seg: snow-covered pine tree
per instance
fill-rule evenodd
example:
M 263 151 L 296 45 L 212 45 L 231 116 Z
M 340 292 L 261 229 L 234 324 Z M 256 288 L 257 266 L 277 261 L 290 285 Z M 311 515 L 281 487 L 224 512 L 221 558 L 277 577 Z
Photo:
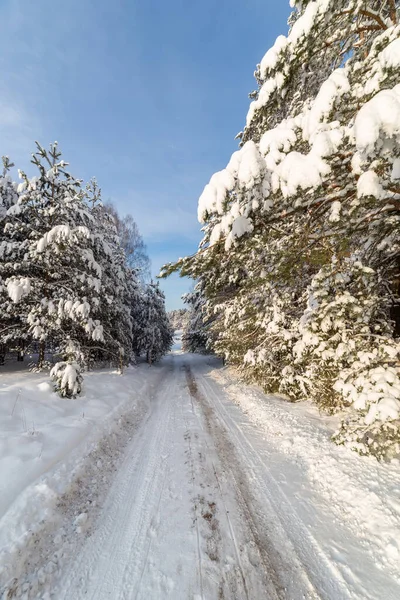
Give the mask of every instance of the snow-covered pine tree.
M 391 319 L 398 305 L 400 166 L 400 89 L 397 82 L 400 70 L 400 47 L 397 0 L 311 0 L 294 2 L 288 37 L 280 36 L 257 68 L 258 91 L 254 92 L 240 146 L 224 170 L 214 174 L 199 200 L 199 220 L 204 223 L 204 238 L 196 255 L 164 268 L 164 275 L 179 268 L 182 274 L 205 280 L 206 312 L 215 315 L 216 349 L 270 391 L 283 391 L 294 399 L 309 396 L 331 411 L 348 406 L 353 416 L 344 422 L 336 440 L 352 445 L 358 451 L 382 456 L 400 452 L 399 416 L 400 406 L 399 347 Z M 344 350 L 351 337 L 355 342 Z
M 13 182 L 9 171 L 14 167 L 14 163 L 11 162 L 8 156 L 3 156 L 2 159 L 3 169 L 0 178 L 0 218 L 4 228 L 6 215 L 9 209 L 16 204 L 18 200 L 18 196 L 15 183 Z
M 133 254 L 138 245 L 144 252 L 144 245 L 137 229 L 131 227 L 132 219 L 125 226 L 127 239 L 121 243 L 115 218 L 101 203 L 101 191 L 94 179 L 83 189 L 82 182 L 69 175 L 56 142 L 48 152 L 38 144 L 32 162 L 39 171 L 38 176 L 30 178 L 20 171 L 21 184 L 17 185 L 12 182 L 8 171 L 13 166 L 7 158 L 3 159 L 4 168 L 0 181 L 0 297 L 3 308 L 0 321 L 0 361 L 6 347 L 28 344 L 33 341 L 39 342 L 39 367 L 44 363 L 45 343 L 51 342 L 63 359 L 51 371 L 56 390 L 63 396 L 76 396 L 82 389 L 82 370 L 97 360 L 112 361 L 122 369 L 129 361 L 132 351 L 148 353 L 149 360 L 156 360 L 170 349 L 172 338 L 165 310 L 164 296 L 157 285 L 142 287 L 138 278 L 138 268 L 132 268 Z M 125 250 L 126 244 L 130 254 L 128 260 Z
M 91 228 L 95 261 L 100 265 L 102 273 L 101 281 L 102 291 L 101 305 L 99 305 L 100 317 L 103 328 L 103 343 L 88 341 L 86 347 L 91 356 L 91 360 L 101 359 L 118 363 L 121 370 L 124 364 L 128 364 L 132 351 L 132 316 L 131 307 L 137 300 L 139 284 L 135 272 L 127 265 L 126 256 L 119 237 L 114 217 L 103 206 L 101 199 L 101 191 L 94 178 L 86 188 L 88 201 L 91 208 L 93 223 Z
M 6 256 L 11 249 L 13 242 L 7 234 L 7 215 L 17 203 L 18 199 L 17 188 L 16 184 L 13 182 L 9 172 L 14 165 L 7 156 L 2 156 L 3 169 L 0 179 L 0 290 L 4 290 L 7 270 L 4 265 L 7 261 Z M 20 315 L 14 310 L 14 306 L 11 300 L 6 296 L 2 305 L 2 309 L 0 315 L 0 364 L 4 364 L 4 357 L 7 346 L 13 343 L 22 344 Z
M 81 393 L 83 380 L 82 371 L 82 361 L 78 360 L 81 355 L 81 347 L 68 338 L 63 349 L 63 360 L 56 363 L 50 371 L 50 376 L 54 383 L 54 389 L 61 397 L 73 398 Z
M 174 331 L 182 331 L 186 326 L 188 318 L 189 313 L 189 309 L 175 309 L 167 313 L 171 326 Z
M 183 300 L 190 308 L 189 312 L 182 335 L 182 349 L 187 352 L 200 353 L 204 353 L 212 351 L 212 341 L 209 337 L 209 332 L 211 323 L 207 318 L 205 311 L 205 306 L 206 302 L 202 290 L 202 284 L 200 280 L 196 284 L 193 291 L 183 296 Z
M 136 321 L 139 325 L 136 341 L 134 336 L 134 348 L 137 354 L 144 354 L 149 365 L 158 360 L 170 350 L 173 342 L 173 333 L 165 308 L 165 298 L 163 293 L 158 284 L 152 282 L 144 287 L 140 305 L 140 315 L 136 314 Z
M 21 337 L 40 342 L 39 365 L 43 363 L 46 340 L 51 340 L 63 352 L 65 346 L 78 348 L 83 339 L 103 340 L 103 330 L 97 315 L 101 296 L 101 268 L 94 258 L 90 228 L 92 220 L 80 182 L 71 176 L 66 170 L 67 163 L 62 160 L 60 152 L 56 143 L 47 151 L 37 143 L 37 152 L 33 155 L 32 162 L 38 170 L 38 175 L 29 179 L 25 173 L 20 172 L 21 182 L 18 187 L 18 202 L 7 211 L 4 250 L 0 267 L 3 284 L 0 292 L 2 305 L 19 318 Z
M 136 296 L 132 299 L 131 304 L 132 330 L 132 355 L 138 359 L 141 355 L 143 350 L 142 345 L 142 334 L 146 326 L 147 320 L 147 314 L 145 311 L 145 301 L 146 297 L 145 290 L 146 286 L 139 285 Z

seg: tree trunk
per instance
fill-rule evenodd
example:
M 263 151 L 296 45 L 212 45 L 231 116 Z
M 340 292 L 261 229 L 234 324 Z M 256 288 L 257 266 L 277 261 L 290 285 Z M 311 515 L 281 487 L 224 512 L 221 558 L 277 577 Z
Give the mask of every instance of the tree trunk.
M 123 373 L 123 365 L 124 367 L 123 360 L 123 353 L 120 349 L 119 356 L 119 369 L 121 376 Z
M 17 352 L 17 362 L 23 362 L 24 358 L 24 345 L 22 341 L 20 340 L 19 348 Z
M 45 358 L 45 342 L 43 341 L 42 340 L 39 344 L 39 348 L 38 361 L 37 366 L 39 369 L 43 367 L 44 362 Z

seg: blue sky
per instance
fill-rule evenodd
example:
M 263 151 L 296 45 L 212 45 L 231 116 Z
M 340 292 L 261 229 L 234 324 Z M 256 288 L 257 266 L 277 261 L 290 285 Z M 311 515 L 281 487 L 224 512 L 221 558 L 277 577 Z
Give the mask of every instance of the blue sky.
M 196 214 L 198 196 L 212 174 L 225 166 L 238 143 L 233 138 L 243 126 L 249 103 L 248 93 L 255 88 L 254 68 L 279 34 L 287 32 L 288 2 L 280 0 L 72 0 L 57 4 L 52 0 L 0 0 L 0 154 L 8 154 L 21 168 L 26 168 L 36 138 L 44 145 L 57 140 L 75 175 L 84 179 L 96 176 L 103 191 L 103 197 L 114 201 L 121 213 L 131 212 L 137 222 L 147 244 L 155 275 L 164 263 L 195 252 L 201 236 Z M 168 309 L 181 307 L 180 295 L 191 287 L 191 282 L 175 276 L 161 284 L 166 293 Z

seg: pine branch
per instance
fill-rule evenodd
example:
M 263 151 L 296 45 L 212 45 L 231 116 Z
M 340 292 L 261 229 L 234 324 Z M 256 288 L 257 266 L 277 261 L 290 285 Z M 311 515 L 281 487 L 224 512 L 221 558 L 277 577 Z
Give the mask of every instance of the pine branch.
M 364 9 L 360 9 L 358 13 L 372 20 L 375 20 L 379 26 L 379 29 L 387 29 L 387 26 L 383 20 L 379 15 L 369 11 L 370 10 Z
M 18 324 L 14 324 L 16 325 L 13 325 L 6 327 L 1 330 L 0 329 L 0 334 L 2 334 L 7 331 L 11 329 L 19 328 L 22 325 Z
M 387 29 L 387 26 L 381 17 L 377 14 L 370 11 L 366 9 L 360 9 L 357 14 L 352 10 L 345 10 L 340 12 L 339 15 L 340 16 L 355 15 L 353 16 L 361 15 L 366 17 L 371 20 L 374 20 L 379 26 L 378 30 L 379 29 Z
M 396 4 L 396 0 L 388 0 L 389 6 L 389 15 L 393 25 L 396 25 L 398 22 Z

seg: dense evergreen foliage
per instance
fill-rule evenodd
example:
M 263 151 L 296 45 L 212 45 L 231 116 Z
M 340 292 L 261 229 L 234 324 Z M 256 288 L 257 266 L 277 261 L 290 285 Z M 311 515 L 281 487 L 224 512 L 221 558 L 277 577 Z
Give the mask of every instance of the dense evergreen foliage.
M 398 0 L 293 0 L 288 37 L 280 36 L 255 70 L 258 88 L 253 94 L 239 150 L 233 154 L 225 170 L 214 174 L 199 200 L 199 219 L 204 225 L 204 237 L 196 255 L 164 267 L 164 276 L 174 270 L 200 280 L 205 302 L 202 317 L 211 324 L 214 349 L 231 363 L 239 366 L 246 378 L 259 382 L 267 391 L 283 393 L 292 399 L 310 398 L 328 412 L 346 411 L 335 441 L 348 444 L 360 452 L 386 458 L 400 452 L 399 296 L 400 238 L 400 33 Z
M 38 174 L 31 178 L 19 170 L 20 184 L 14 183 L 10 175 L 13 164 L 3 156 L 3 172 L 0 178 L 0 343 L 2 355 L 9 348 L 22 352 L 35 342 L 39 349 L 38 368 L 44 367 L 46 347 L 51 347 L 62 360 L 56 364 L 51 373 L 57 390 L 64 396 L 74 396 L 81 391 L 82 370 L 99 361 L 111 361 L 121 368 L 129 363 L 132 352 L 149 355 L 155 361 L 169 350 L 171 342 L 163 296 L 157 286 L 145 283 L 149 264 L 144 245 L 132 217 L 121 219 L 115 210 L 105 209 L 101 201 L 101 192 L 94 180 L 85 186 L 67 171 L 67 166 L 55 142 L 48 151 L 38 144 L 32 162 Z
M 206 317 L 205 310 L 206 305 L 205 298 L 202 292 L 202 286 L 200 280 L 195 286 L 193 291 L 183 296 L 184 301 L 190 308 L 189 314 L 182 335 L 182 349 L 187 352 L 202 353 L 202 354 L 211 352 L 213 347 L 211 333 L 211 320 Z
M 189 313 L 188 309 L 176 309 L 168 312 L 168 316 L 171 326 L 174 331 L 183 330 L 186 325 L 188 318 Z
M 137 316 L 138 330 L 136 342 L 138 344 L 137 353 L 140 354 L 145 352 L 147 361 L 150 365 L 161 358 L 165 353 L 171 349 L 173 341 L 173 331 L 165 309 L 165 298 L 163 293 L 158 284 L 152 282 L 143 289 L 143 290 L 137 306 Z

